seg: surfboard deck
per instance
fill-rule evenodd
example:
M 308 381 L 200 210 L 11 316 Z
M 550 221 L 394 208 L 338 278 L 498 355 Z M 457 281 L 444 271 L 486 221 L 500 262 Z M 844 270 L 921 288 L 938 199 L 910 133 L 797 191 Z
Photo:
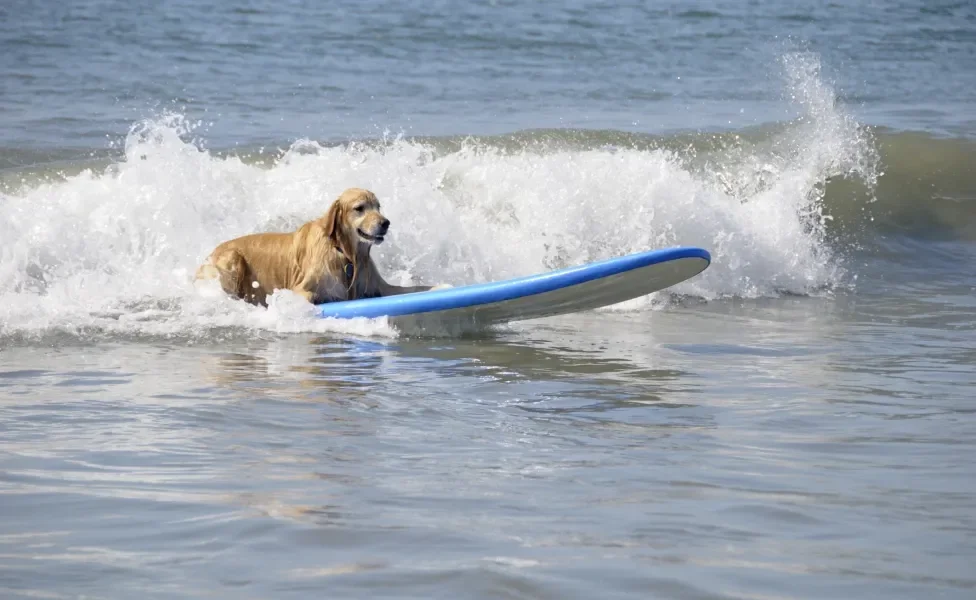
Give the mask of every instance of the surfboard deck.
M 438 327 L 467 328 L 553 316 L 589 310 L 623 302 L 661 290 L 696 276 L 709 266 L 712 257 L 706 250 L 694 247 L 674 247 L 643 252 L 508 280 L 392 296 L 320 304 L 315 307 L 318 317 L 343 319 L 389 317 L 394 325 L 425 329 L 436 323 Z

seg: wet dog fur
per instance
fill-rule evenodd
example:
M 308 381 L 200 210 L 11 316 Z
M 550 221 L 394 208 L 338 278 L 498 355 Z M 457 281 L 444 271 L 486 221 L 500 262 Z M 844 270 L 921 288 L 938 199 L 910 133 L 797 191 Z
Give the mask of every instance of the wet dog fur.
M 225 293 L 253 304 L 267 306 L 267 297 L 277 289 L 288 289 L 313 304 L 427 291 L 451 286 L 397 286 L 389 284 L 382 278 L 369 254 L 372 246 L 382 244 L 391 224 L 380 211 L 380 204 L 375 194 L 366 189 L 351 188 L 344 191 L 332 204 L 322 217 L 305 223 L 294 232 L 282 233 L 257 233 L 229 240 L 217 246 L 195 273 L 195 280 L 217 280 Z

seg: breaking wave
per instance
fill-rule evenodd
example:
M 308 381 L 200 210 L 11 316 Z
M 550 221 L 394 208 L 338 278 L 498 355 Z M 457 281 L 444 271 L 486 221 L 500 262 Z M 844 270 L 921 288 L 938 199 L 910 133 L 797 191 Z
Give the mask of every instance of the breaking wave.
M 189 280 L 198 264 L 218 242 L 251 232 L 289 229 L 320 215 L 342 190 L 355 185 L 376 191 L 392 224 L 390 240 L 373 252 L 388 281 L 464 284 L 502 279 L 649 249 L 680 245 L 702 246 L 712 252 L 713 264 L 701 276 L 626 306 L 639 311 L 683 295 L 704 299 L 810 294 L 850 284 L 842 248 L 832 233 L 834 215 L 850 213 L 845 222 L 866 223 L 883 182 L 876 139 L 838 107 L 833 89 L 820 78 L 818 61 L 807 54 L 784 57 L 787 88 L 800 117 L 789 123 L 756 131 L 657 138 L 612 132 L 534 131 L 493 138 L 391 139 L 330 145 L 299 139 L 282 150 L 227 154 L 207 150 L 193 136 L 195 125 L 175 114 L 135 124 L 114 158 L 98 162 L 7 168 L 0 183 L 0 337 L 29 339 L 59 333 L 75 336 L 154 336 L 207 337 L 222 331 L 329 331 L 368 335 L 397 335 L 385 321 L 340 322 L 317 319 L 288 293 L 278 295 L 268 310 L 198 292 Z

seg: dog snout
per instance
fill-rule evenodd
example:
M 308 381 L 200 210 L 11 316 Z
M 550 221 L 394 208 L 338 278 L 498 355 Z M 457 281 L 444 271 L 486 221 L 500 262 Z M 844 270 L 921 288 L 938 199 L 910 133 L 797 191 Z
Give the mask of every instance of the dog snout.
M 381 221 L 380 225 L 380 229 L 381 233 L 385 234 L 388 230 L 390 225 L 390 220 L 385 218 Z

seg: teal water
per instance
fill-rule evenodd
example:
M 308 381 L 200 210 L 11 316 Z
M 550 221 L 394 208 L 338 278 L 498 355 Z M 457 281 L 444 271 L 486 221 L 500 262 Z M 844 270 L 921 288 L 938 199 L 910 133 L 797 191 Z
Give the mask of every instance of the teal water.
M 807 3 L 359 3 L 13 2 L 0 7 L 0 597 L 31 598 L 970 598 L 976 589 L 976 471 L 972 463 L 976 376 L 976 210 L 976 105 L 976 9 L 969 2 Z M 469 283 L 501 279 L 658 247 L 693 244 L 710 250 L 714 262 L 700 277 L 627 305 L 465 335 L 432 337 L 378 320 L 344 323 L 316 320 L 284 293 L 266 310 L 199 296 L 188 277 L 215 243 L 246 232 L 287 229 L 321 213 L 342 188 L 355 185 L 374 189 L 394 225 L 376 260 L 390 281 Z

